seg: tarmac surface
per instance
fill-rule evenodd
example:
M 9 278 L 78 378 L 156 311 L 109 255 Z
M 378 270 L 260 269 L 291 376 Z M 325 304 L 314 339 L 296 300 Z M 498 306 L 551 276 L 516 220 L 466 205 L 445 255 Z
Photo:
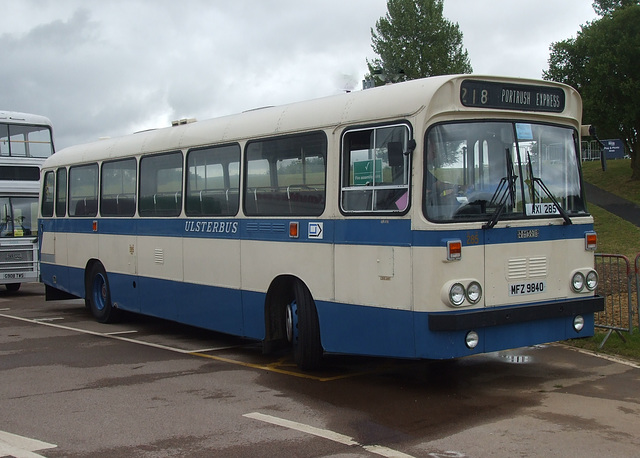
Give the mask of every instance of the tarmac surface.
M 608 192 L 589 183 L 584 183 L 587 199 L 587 201 L 596 205 L 630 222 L 639 227 L 640 227 L 640 206 L 630 201 Z

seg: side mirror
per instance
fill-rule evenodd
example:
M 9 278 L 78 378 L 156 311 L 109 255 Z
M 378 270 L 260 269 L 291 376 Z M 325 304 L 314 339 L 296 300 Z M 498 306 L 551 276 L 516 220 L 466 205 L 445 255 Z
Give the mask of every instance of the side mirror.
M 400 167 L 404 165 L 404 157 L 403 146 L 401 142 L 389 142 L 387 145 L 389 165 L 393 168 L 394 167 Z

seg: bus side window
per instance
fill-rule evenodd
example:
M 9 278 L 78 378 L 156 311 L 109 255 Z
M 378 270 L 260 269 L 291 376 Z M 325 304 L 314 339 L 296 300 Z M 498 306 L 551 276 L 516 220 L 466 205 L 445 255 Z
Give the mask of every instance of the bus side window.
M 244 193 L 244 210 L 246 215 L 253 216 L 319 216 L 324 212 L 326 197 L 326 158 L 327 144 L 326 135 L 322 132 L 313 132 L 307 134 L 273 138 L 247 143 L 246 164 L 246 177 Z
M 138 210 L 139 216 L 152 217 L 158 216 L 165 217 L 179 216 L 182 209 L 182 183 L 183 161 L 181 152 L 169 153 L 143 157 L 140 162 L 140 188 Z
M 239 173 L 240 151 L 239 144 L 190 150 L 187 157 L 187 193 L 185 203 L 185 211 L 187 216 L 233 216 L 237 214 L 239 205 Z
M 398 213 L 403 212 L 408 208 L 409 196 L 410 156 L 406 154 L 409 137 L 409 127 L 402 125 L 350 130 L 343 136 L 342 164 L 341 209 L 345 212 L 379 212 Z
M 100 199 L 100 212 L 102 216 L 129 217 L 135 215 L 135 207 L 137 183 L 136 172 L 136 160 L 132 158 L 128 159 L 102 163 L 102 170 L 101 190 Z
M 69 168 L 69 215 L 77 217 L 90 216 L 92 217 L 97 215 L 98 183 L 98 164 L 90 164 L 79 166 Z
M 43 182 L 42 199 L 42 205 L 41 212 L 43 217 L 52 217 L 54 208 L 54 196 L 55 176 L 53 171 L 46 171 Z
M 67 172 L 66 168 L 61 168 L 57 170 L 55 206 L 55 212 L 57 217 L 63 217 L 66 215 L 67 195 Z

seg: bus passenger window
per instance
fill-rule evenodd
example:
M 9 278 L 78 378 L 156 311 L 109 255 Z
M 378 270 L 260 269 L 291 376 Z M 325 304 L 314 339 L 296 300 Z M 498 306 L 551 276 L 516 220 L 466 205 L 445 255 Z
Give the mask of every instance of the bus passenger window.
M 239 173 L 240 151 L 239 144 L 190 150 L 187 157 L 187 193 L 185 203 L 185 211 L 187 216 L 236 216 L 239 206 Z
M 323 131 L 294 136 L 283 137 L 251 142 L 247 146 L 246 182 L 244 192 L 244 212 L 250 216 L 318 216 L 323 213 L 325 206 L 325 185 L 327 140 Z
M 136 174 L 136 160 L 132 158 L 124 160 L 103 163 L 102 168 L 101 193 L 100 210 L 102 216 L 129 217 L 135 215 L 135 207 L 137 183 Z
M 48 170 L 45 174 L 43 182 L 42 197 L 42 205 L 41 212 L 43 217 L 53 217 L 54 201 L 54 195 L 55 177 L 54 172 Z
M 402 213 L 408 208 L 409 198 L 410 157 L 406 152 L 410 134 L 408 126 L 398 125 L 348 131 L 343 137 L 341 203 L 342 211 L 349 213 L 364 212 L 377 212 Z
M 152 217 L 157 216 L 167 217 L 180 215 L 182 207 L 182 153 L 176 152 L 165 154 L 143 157 L 140 162 L 140 191 L 138 207 L 138 212 L 140 216 Z
M 77 217 L 93 217 L 97 215 L 98 183 L 98 164 L 87 165 L 72 167 L 69 170 L 69 215 Z
M 64 168 L 59 168 L 57 172 L 55 206 L 55 212 L 57 217 L 63 217 L 66 215 L 67 195 L 67 170 Z

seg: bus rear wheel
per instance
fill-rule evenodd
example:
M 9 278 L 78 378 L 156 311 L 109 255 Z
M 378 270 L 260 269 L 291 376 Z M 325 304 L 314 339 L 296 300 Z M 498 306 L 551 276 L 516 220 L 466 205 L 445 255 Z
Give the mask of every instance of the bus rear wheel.
M 294 360 L 297 366 L 303 370 L 312 370 L 317 369 L 320 365 L 323 352 L 320 339 L 319 322 L 316 307 L 311 294 L 302 282 L 296 281 L 294 287 L 294 295 L 295 299 L 287 305 L 285 313 L 285 327 L 287 338 L 292 345 L 293 349 Z
M 89 307 L 95 319 L 101 323 L 112 323 L 117 321 L 119 317 L 119 311 L 113 305 L 111 301 L 109 285 L 106 272 L 103 266 L 99 263 L 95 263 L 91 267 L 87 283 L 87 291 L 86 291 Z

